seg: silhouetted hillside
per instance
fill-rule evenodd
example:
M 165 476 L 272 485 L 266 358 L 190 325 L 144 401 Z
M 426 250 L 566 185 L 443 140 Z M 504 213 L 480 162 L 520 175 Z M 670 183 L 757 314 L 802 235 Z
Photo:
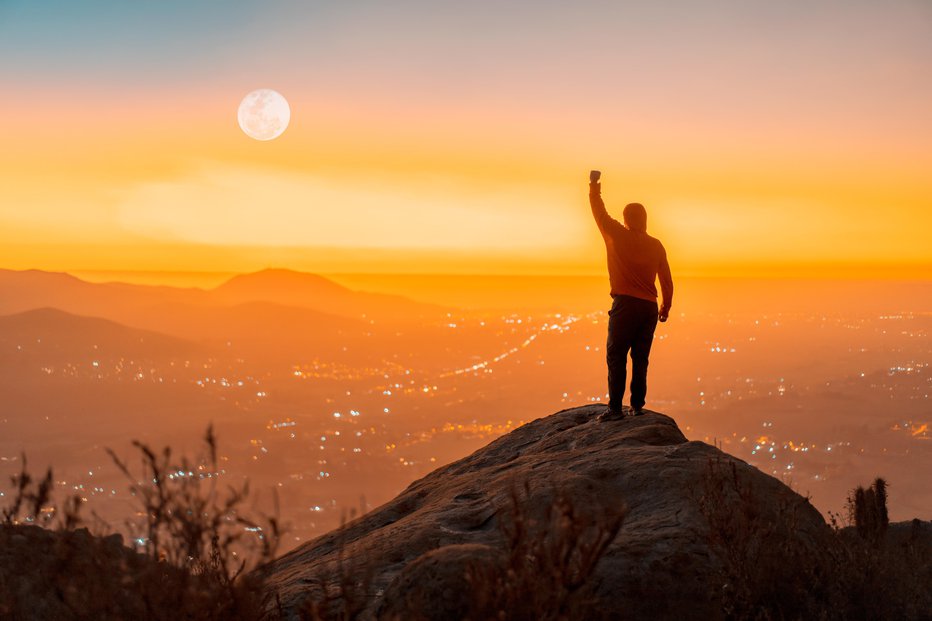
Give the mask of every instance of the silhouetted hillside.
M 260 299 L 274 301 L 291 291 L 301 296 L 318 295 L 322 299 L 344 298 L 353 295 L 351 290 L 321 276 L 284 269 L 270 269 L 234 276 L 211 291 L 223 300 L 237 302 Z M 316 304 L 320 304 L 320 300 L 312 300 Z M 293 305 L 295 300 L 288 300 Z
M 403 321 L 440 313 L 440 307 L 421 303 L 399 296 L 352 291 L 320 276 L 286 270 L 267 270 L 235 277 L 212 290 L 119 283 L 90 283 L 66 274 L 34 270 L 22 271 L 0 270 L 0 315 L 48 307 L 57 308 L 71 313 L 103 317 L 131 326 L 169 332 L 168 326 L 176 324 L 164 312 L 166 305 L 175 306 L 175 314 L 183 309 L 189 312 L 200 307 L 223 307 L 263 301 L 282 307 L 298 307 L 332 315 L 339 315 L 355 319 Z M 165 327 L 159 323 L 164 317 L 167 321 Z M 279 319 L 272 317 L 272 325 Z
M 39 308 L 51 307 L 77 314 L 99 316 L 131 325 L 127 318 L 131 320 L 137 310 L 153 304 L 170 302 L 195 304 L 208 302 L 206 292 L 200 289 L 141 285 L 122 283 L 91 283 L 65 273 L 58 273 L 35 270 L 19 271 L 0 269 L 0 314 L 11 314 Z
M 189 355 L 198 348 L 194 344 L 185 340 L 156 332 L 131 328 L 106 319 L 76 315 L 52 308 L 42 308 L 0 317 L 0 364 L 20 362 L 25 360 L 61 363 L 66 362 L 89 361 L 95 358 L 160 359 Z
M 419 303 L 398 295 L 377 294 L 351 290 L 321 276 L 284 269 L 268 269 L 259 272 L 236 276 L 211 291 L 211 300 L 221 303 L 240 303 L 248 301 L 261 300 L 289 306 L 298 306 L 324 311 L 328 313 L 356 317 L 404 319 L 414 319 L 422 315 L 438 313 L 441 309 L 437 306 Z

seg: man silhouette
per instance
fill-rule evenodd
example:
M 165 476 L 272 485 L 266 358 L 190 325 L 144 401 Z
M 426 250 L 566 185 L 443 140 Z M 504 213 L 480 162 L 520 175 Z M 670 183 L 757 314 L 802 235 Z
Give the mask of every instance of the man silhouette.
M 592 212 L 606 245 L 608 269 L 613 303 L 610 311 L 606 352 L 609 394 L 608 410 L 600 416 L 600 420 L 613 420 L 624 416 L 622 402 L 625 389 L 627 356 L 631 352 L 631 410 L 634 415 L 642 415 L 646 397 L 648 360 L 657 321 L 666 322 L 672 304 L 673 281 L 665 250 L 661 242 L 647 234 L 647 212 L 641 203 L 629 203 L 623 210 L 624 225 L 609 216 L 601 197 L 600 171 L 590 171 L 590 190 L 589 195 Z M 658 311 L 655 281 L 659 277 L 664 302 Z

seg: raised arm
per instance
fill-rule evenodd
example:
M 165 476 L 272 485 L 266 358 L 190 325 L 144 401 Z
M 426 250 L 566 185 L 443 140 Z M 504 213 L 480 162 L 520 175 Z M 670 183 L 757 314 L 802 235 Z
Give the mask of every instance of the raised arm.
M 658 277 L 660 282 L 663 301 L 659 313 L 659 320 L 664 323 L 667 319 L 672 305 L 674 286 L 671 271 L 665 250 L 664 248 L 658 271 Z
M 600 172 L 593 169 L 590 173 L 589 196 L 592 212 L 596 222 L 601 232 L 605 235 L 611 228 L 623 226 L 618 221 L 614 219 L 608 214 L 601 196 Z

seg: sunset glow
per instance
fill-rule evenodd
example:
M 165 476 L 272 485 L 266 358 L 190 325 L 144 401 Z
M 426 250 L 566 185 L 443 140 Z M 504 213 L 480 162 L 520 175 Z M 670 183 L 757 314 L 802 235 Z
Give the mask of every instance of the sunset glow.
M 760 7 L 720 2 L 702 16 L 660 7 L 612 7 L 434 8 L 428 12 L 417 3 L 324 10 L 282 5 L 260 14 L 246 7 L 229 8 L 222 26 L 208 9 L 188 9 L 184 28 L 141 7 L 107 6 L 105 15 L 118 26 L 99 34 L 88 27 L 104 8 L 7 3 L 0 11 L 0 55 L 0 83 L 8 94 L 0 124 L 5 146 L 0 155 L 0 265 L 65 270 L 248 270 L 276 264 L 307 270 L 530 272 L 599 273 L 603 256 L 585 201 L 585 174 L 594 166 L 604 171 L 605 196 L 610 212 L 635 199 L 648 205 L 651 231 L 666 240 L 676 267 L 702 275 L 746 274 L 748 266 L 770 272 L 833 273 L 846 270 L 893 276 L 929 274 L 932 247 L 925 239 L 931 224 L 932 90 L 926 78 L 932 59 L 928 33 L 932 13 L 925 3 Z M 235 111 L 244 93 L 266 84 L 284 92 L 293 108 L 286 134 L 266 144 L 250 140 L 237 129 Z M 127 32 L 141 39 L 129 50 L 123 44 Z

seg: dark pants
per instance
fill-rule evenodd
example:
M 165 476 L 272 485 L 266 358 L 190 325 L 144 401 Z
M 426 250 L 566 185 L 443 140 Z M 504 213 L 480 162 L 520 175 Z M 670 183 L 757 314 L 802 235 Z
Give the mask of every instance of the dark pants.
M 621 411 L 625 389 L 627 356 L 630 350 L 632 359 L 631 396 L 631 405 L 634 409 L 643 407 L 646 400 L 648 360 L 654 333 L 658 319 L 657 303 L 625 295 L 613 296 L 613 303 L 609 315 L 608 335 L 606 353 L 608 370 L 609 404 L 610 410 Z

